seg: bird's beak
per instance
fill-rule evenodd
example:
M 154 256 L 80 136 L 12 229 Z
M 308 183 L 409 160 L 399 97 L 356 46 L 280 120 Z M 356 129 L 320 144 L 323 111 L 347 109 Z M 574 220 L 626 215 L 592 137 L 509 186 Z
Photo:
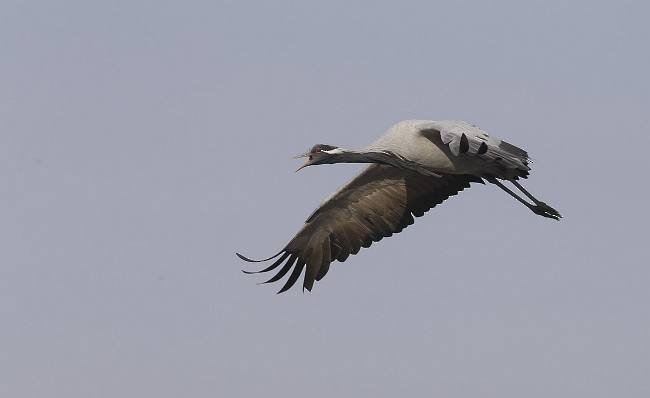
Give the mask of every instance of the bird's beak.
M 310 153 L 308 152 L 295 156 L 294 155 L 294 159 L 307 158 L 310 156 Z M 304 164 L 294 171 L 297 172 L 303 168 L 308 166 L 311 165 L 311 160 L 308 159 Z
M 297 169 L 295 171 L 296 173 L 302 169 L 308 166 L 309 166 L 309 162 L 307 162 L 301 166 Z
M 311 160 L 307 160 L 304 164 L 294 171 L 297 172 L 306 167 L 312 165 L 312 161 Z

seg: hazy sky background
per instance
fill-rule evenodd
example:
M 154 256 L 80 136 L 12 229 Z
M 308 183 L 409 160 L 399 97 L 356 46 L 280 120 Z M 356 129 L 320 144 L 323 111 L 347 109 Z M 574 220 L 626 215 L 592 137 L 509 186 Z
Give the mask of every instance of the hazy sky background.
M 60 1 L 36 2 L 3 0 L 0 8 L 0 397 L 299 397 L 367 396 L 520 397 L 650 397 L 650 290 L 647 169 L 650 98 L 650 9 L 645 2 L 368 2 Z M 476 186 L 429 212 L 412 227 L 333 267 L 310 295 L 298 289 L 275 296 L 281 285 L 256 286 L 264 279 L 243 275 L 235 250 L 260 258 L 276 252 L 289 240 L 320 201 L 358 171 L 357 165 L 320 166 L 293 173 L 301 162 L 290 158 L 319 142 L 354 148 L 369 144 L 394 122 L 409 118 L 470 120 L 494 135 L 526 148 L 536 160 L 527 187 L 566 215 L 561 222 L 536 217 L 494 186 Z

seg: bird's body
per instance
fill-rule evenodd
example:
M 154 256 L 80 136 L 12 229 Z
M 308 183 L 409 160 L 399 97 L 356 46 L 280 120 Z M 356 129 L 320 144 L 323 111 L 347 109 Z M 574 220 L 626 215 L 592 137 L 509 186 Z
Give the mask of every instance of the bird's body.
M 364 151 L 389 152 L 438 174 L 471 174 L 481 177 L 489 174 L 505 180 L 529 172 L 527 152 L 491 137 L 484 131 L 469 123 L 461 121 L 445 121 L 409 120 L 400 122 L 393 126 L 381 137 L 375 142 L 367 147 Z M 500 159 L 498 163 L 493 160 Z
M 537 214 L 557 220 L 561 217 L 557 211 L 536 199 L 518 184 L 517 179 L 527 177 L 530 169 L 528 155 L 524 150 L 490 136 L 484 131 L 466 122 L 446 121 L 408 120 L 396 124 L 374 143 L 359 151 L 344 150 L 330 145 L 316 145 L 307 155 L 309 159 L 305 166 L 332 163 L 372 163 L 368 167 L 326 200 L 309 216 L 303 227 L 279 253 L 265 261 L 281 256 L 272 265 L 258 272 L 267 272 L 283 265 L 275 276 L 266 282 L 276 282 L 294 268 L 280 293 L 291 287 L 306 268 L 303 288 L 311 290 L 314 282 L 325 276 L 332 260 L 345 261 L 349 255 L 357 253 L 360 249 L 400 231 L 413 222 L 413 216 L 419 217 L 431 208 L 468 187 L 471 182 L 483 183 L 484 179 L 499 186 Z M 534 202 L 533 206 L 504 186 L 499 180 L 509 180 Z M 243 256 L 238 254 L 243 260 L 252 261 Z

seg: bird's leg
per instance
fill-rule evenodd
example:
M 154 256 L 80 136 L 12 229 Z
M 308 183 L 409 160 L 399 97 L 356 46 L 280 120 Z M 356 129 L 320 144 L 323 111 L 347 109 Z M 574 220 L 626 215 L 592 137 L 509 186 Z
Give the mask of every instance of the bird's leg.
M 549 214 L 553 215 L 557 217 L 556 219 L 561 217 L 560 213 L 545 203 L 537 199 L 531 194 L 519 183 L 516 180 L 512 179 L 511 182 L 522 192 L 535 203 L 536 206 L 542 211 Z
M 552 218 L 558 220 L 559 218 L 559 212 L 557 216 L 551 212 L 545 211 L 545 208 L 540 208 L 539 204 L 532 205 L 518 195 L 500 182 L 500 181 L 493 177 L 491 178 L 486 178 L 489 182 L 495 184 L 507 193 L 516 199 L 521 203 L 527 207 L 536 214 L 549 218 Z
M 533 210 L 533 206 L 529 203 L 523 199 L 495 178 L 488 178 L 487 180 L 492 183 L 498 186 L 503 190 L 512 196 L 524 205 L 532 210 Z
M 510 180 L 512 183 L 514 185 L 529 198 L 535 203 L 537 204 L 541 202 L 538 200 L 531 194 L 520 184 L 517 181 L 513 179 L 514 180 Z

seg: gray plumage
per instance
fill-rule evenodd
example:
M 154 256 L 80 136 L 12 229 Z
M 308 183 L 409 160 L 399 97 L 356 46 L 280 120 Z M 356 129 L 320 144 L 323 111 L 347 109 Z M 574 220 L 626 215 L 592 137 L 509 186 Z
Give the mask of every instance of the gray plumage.
M 308 218 L 302 228 L 278 254 L 265 260 L 251 260 L 238 253 L 239 258 L 251 262 L 265 261 L 280 257 L 272 264 L 258 273 L 281 269 L 265 283 L 274 282 L 291 272 L 279 294 L 294 285 L 304 269 L 303 289 L 311 290 L 315 281 L 321 280 L 327 273 L 333 260 L 345 261 L 349 255 L 357 254 L 360 249 L 402 230 L 431 208 L 470 186 L 470 182 L 481 183 L 485 180 L 497 185 L 537 214 L 554 219 L 562 217 L 556 210 L 536 199 L 516 181 L 520 178 L 527 178 L 530 169 L 528 155 L 526 151 L 493 137 L 474 125 L 460 121 L 443 121 L 409 120 L 396 124 L 374 143 L 359 151 L 346 150 L 330 145 L 316 145 L 304 156 L 310 158 L 302 167 L 319 164 L 346 163 L 372 163 L 368 167 L 323 202 Z M 502 184 L 499 180 L 509 180 L 534 203 L 529 203 Z
M 490 174 L 503 179 L 527 176 L 529 169 L 528 164 L 529 160 L 527 152 L 503 141 L 491 137 L 484 131 L 469 123 L 461 121 L 443 121 L 407 120 L 393 126 L 379 139 L 363 150 L 369 152 L 388 152 L 407 160 L 436 173 L 445 174 L 473 174 L 479 176 Z

